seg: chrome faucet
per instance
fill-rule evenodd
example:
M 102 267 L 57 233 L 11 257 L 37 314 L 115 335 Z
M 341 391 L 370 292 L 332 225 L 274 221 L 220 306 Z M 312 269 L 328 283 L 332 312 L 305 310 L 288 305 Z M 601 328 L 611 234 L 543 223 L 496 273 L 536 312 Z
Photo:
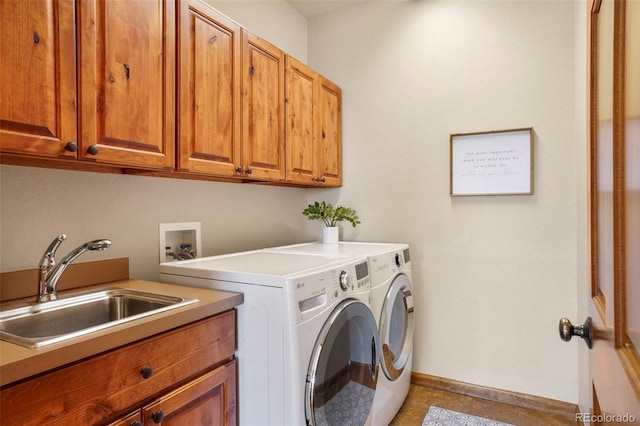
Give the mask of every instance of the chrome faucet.
M 71 263 L 79 256 L 88 251 L 102 251 L 107 249 L 113 243 L 109 240 L 105 239 L 96 240 L 85 243 L 72 251 L 68 254 L 57 264 L 55 260 L 55 253 L 62 242 L 67 238 L 65 234 L 61 234 L 53 240 L 42 256 L 39 266 L 39 293 L 35 302 L 42 302 L 56 300 L 57 296 L 56 288 L 58 281 L 70 263 Z

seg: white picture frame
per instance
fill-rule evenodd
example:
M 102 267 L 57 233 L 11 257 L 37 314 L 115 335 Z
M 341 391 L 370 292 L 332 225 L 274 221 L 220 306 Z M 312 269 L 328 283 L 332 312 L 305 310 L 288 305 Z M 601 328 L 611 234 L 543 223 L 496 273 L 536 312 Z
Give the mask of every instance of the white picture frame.
M 450 134 L 450 193 L 451 197 L 462 196 L 503 195 L 533 195 L 534 191 L 533 180 L 533 161 L 534 155 L 533 127 L 516 129 L 473 133 Z

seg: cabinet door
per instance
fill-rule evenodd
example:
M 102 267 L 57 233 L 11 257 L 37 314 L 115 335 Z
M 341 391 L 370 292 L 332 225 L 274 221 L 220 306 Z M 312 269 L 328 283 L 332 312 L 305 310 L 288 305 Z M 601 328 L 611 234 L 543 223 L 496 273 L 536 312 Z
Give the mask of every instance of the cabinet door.
M 318 75 L 308 67 L 290 56 L 286 56 L 285 106 L 286 110 L 285 130 L 286 134 L 286 179 L 291 182 L 298 183 L 314 184 L 318 183 L 318 176 L 317 169 L 318 165 L 317 132 L 317 125 Z
M 284 56 L 283 52 L 271 44 L 244 30 L 243 31 L 243 61 L 242 65 L 243 81 L 243 126 L 242 153 L 244 169 L 247 178 L 266 180 L 284 180 L 285 161 L 284 144 Z
M 241 38 L 239 26 L 199 0 L 185 0 L 180 2 L 178 29 L 179 38 L 178 51 L 179 64 L 178 97 L 178 142 L 179 166 L 181 170 L 227 176 L 238 174 L 235 169 L 242 166 L 240 155 L 241 149 L 241 77 L 240 73 L 241 51 Z
M 122 413 L 136 407 L 180 383 L 184 383 L 216 365 L 222 364 L 234 356 L 236 339 L 236 320 L 235 311 L 229 311 L 173 330 L 55 370 L 9 386 L 0 390 L 0 425 L 41 426 L 94 425 L 113 420 Z M 141 374 L 144 367 L 151 367 L 153 371 L 151 376 L 147 378 Z
M 141 410 L 139 409 L 134 412 L 107 425 L 108 426 L 142 426 Z
M 72 0 L 41 0 L 35 1 L 13 0 L 1 0 L 0 5 L 0 150 L 4 152 L 17 153 L 48 157 L 67 156 L 75 157 L 75 152 L 64 150 L 67 142 L 76 142 L 76 71 L 74 5 Z
M 179 425 L 236 425 L 236 362 L 234 360 L 192 381 L 155 401 L 142 409 L 143 422 L 145 426 L 150 426 L 160 423 L 164 426 Z
M 322 183 L 328 186 L 340 186 L 342 183 L 342 124 L 341 101 L 341 90 L 337 85 L 320 76 L 321 81 L 319 93 L 319 106 L 318 110 L 319 116 L 319 133 L 318 137 L 319 149 L 319 178 Z
M 77 4 L 79 19 L 79 82 L 80 116 L 79 122 L 80 144 L 79 154 L 81 158 L 103 163 L 157 169 L 173 169 L 175 161 L 175 1 L 167 0 L 125 1 L 109 1 L 79 0 Z

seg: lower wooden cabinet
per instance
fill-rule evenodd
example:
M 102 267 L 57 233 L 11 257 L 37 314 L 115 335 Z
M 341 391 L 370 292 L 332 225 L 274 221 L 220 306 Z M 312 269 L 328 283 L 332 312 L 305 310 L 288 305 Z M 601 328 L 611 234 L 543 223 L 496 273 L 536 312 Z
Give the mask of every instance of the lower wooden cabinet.
M 236 425 L 236 361 L 234 360 L 218 368 L 159 398 L 155 401 L 112 423 L 108 426 L 147 426 L 161 424 L 166 426 L 177 425 Z
M 236 339 L 236 311 L 232 310 L 75 363 L 0 389 L 0 425 L 104 425 L 108 424 L 135 426 L 161 424 L 166 425 L 178 424 L 199 425 L 205 419 L 207 425 L 236 425 L 236 363 L 235 359 Z

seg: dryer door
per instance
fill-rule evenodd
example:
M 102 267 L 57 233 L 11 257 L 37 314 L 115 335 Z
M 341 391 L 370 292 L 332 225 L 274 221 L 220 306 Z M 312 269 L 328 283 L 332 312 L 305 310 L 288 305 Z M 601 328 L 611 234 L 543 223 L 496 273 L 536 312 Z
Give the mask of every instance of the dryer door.
M 406 274 L 398 274 L 394 279 L 387 293 L 382 308 L 380 322 L 381 363 L 384 373 L 390 380 L 394 381 L 402 374 L 411 354 L 414 324 L 414 307 L 410 281 Z
M 336 307 L 324 325 L 314 347 L 308 371 L 305 396 L 305 411 L 308 425 L 363 425 L 367 419 L 371 410 L 377 378 L 377 329 L 374 317 L 369 307 L 357 300 L 352 299 L 344 301 Z

